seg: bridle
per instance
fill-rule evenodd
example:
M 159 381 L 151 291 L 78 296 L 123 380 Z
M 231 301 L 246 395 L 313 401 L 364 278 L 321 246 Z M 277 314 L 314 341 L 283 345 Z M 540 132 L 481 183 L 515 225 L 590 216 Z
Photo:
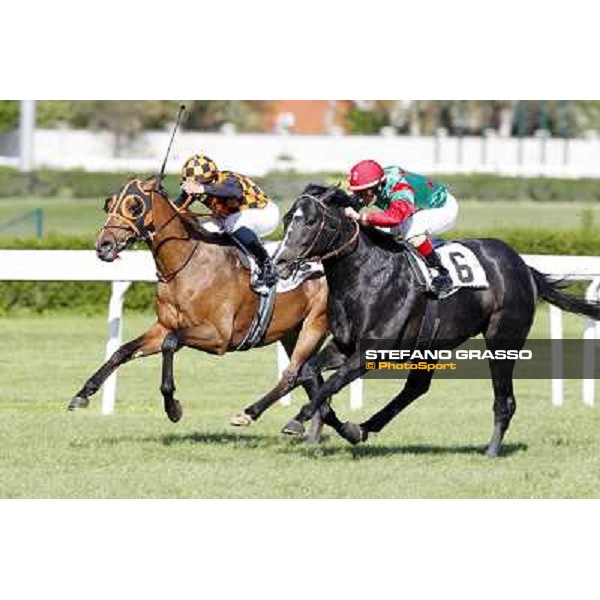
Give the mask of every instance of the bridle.
M 157 278 L 162 283 L 167 283 L 173 280 L 190 262 L 198 248 L 200 241 L 196 241 L 189 254 L 180 266 L 172 272 L 165 274 L 160 271 L 158 258 L 160 251 L 167 242 L 177 240 L 188 241 L 192 239 L 191 234 L 188 238 L 170 237 L 163 240 L 155 247 L 153 243 L 155 236 L 164 230 L 176 219 L 181 218 L 185 211 L 174 205 L 161 185 L 157 184 L 149 191 L 143 188 L 141 180 L 134 180 L 125 186 L 118 197 L 114 197 L 113 202 L 107 205 L 107 219 L 100 232 L 105 231 L 111 235 L 117 251 L 121 251 L 136 241 L 141 240 L 147 243 L 154 257 L 157 268 Z M 157 193 L 174 208 L 174 213 L 163 223 L 157 228 L 153 222 L 152 203 L 152 193 Z M 131 231 L 135 232 L 135 237 L 125 238 L 125 242 L 118 242 L 114 231 Z M 136 215 L 132 212 L 131 205 L 135 200 L 143 202 L 143 208 L 140 213 Z M 121 224 L 113 224 L 110 220 L 115 220 Z
M 308 248 L 295 259 L 288 261 L 294 269 L 298 269 L 301 265 L 307 262 L 322 261 L 339 256 L 357 241 L 360 230 L 359 222 L 353 221 L 354 231 L 348 240 L 344 241 L 338 246 L 329 250 L 342 235 L 343 227 L 343 218 L 332 212 L 327 206 L 322 199 L 310 194 L 306 193 L 300 196 L 298 200 L 305 198 L 313 202 L 319 206 L 321 210 L 321 219 L 318 230 Z M 325 246 L 325 253 L 320 255 L 311 253 L 319 241 L 323 232 L 326 228 L 326 222 L 328 216 L 336 220 L 336 225 L 332 228 L 335 233 Z M 323 197 L 325 199 L 336 191 L 335 188 L 326 193 Z

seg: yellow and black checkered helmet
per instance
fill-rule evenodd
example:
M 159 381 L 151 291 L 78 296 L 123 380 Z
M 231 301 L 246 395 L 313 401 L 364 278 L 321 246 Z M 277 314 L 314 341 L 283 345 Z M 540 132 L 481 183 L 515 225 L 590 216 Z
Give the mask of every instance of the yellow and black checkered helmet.
M 187 159 L 182 169 L 182 173 L 181 184 L 191 181 L 201 184 L 211 183 L 216 177 L 218 173 L 217 167 L 214 161 L 205 155 L 201 154 L 196 154 Z

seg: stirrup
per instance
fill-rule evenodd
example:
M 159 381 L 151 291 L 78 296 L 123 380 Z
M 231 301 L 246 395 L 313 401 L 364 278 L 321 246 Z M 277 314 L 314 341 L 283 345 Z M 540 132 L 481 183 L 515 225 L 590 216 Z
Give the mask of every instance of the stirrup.
M 271 290 L 275 287 L 278 281 L 277 273 L 274 270 L 272 264 L 267 266 L 266 262 L 262 267 L 257 263 L 258 271 L 256 273 L 254 281 L 251 282 L 252 289 L 257 293 L 261 295 L 269 294 Z
M 274 286 L 278 282 L 278 278 L 277 274 L 271 264 L 265 264 L 259 271 L 256 281 L 257 285 L 270 287 Z

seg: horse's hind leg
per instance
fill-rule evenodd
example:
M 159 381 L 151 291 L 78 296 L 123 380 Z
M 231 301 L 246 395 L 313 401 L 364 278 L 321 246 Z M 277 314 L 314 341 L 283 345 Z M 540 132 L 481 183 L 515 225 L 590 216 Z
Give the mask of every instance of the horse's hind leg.
M 167 334 L 167 330 L 160 324 L 156 323 L 143 335 L 121 346 L 101 368 L 90 377 L 78 393 L 73 397 L 68 406 L 68 410 L 72 411 L 79 408 L 87 408 L 90 396 L 97 392 L 109 376 L 119 367 L 123 364 L 133 359 L 152 355 L 158 353 L 161 349 L 162 342 Z
M 182 409 L 179 401 L 174 398 L 175 387 L 173 371 L 174 354 L 180 347 L 180 342 L 176 333 L 170 332 L 165 338 L 162 347 L 163 362 L 162 373 L 161 391 L 164 401 L 164 409 L 170 421 L 176 423 L 182 418 Z
M 515 413 L 516 409 L 516 402 L 513 389 L 513 372 L 515 364 L 515 360 L 502 360 L 504 361 L 491 360 L 490 363 L 494 393 L 494 425 L 493 434 L 487 449 L 486 454 L 489 458 L 494 458 L 498 457 L 503 439 L 509 427 L 511 420 Z
M 307 360 L 316 353 L 324 338 L 326 326 L 324 316 L 320 315 L 315 318 L 304 322 L 300 328 L 289 332 L 281 338 L 281 342 L 290 359 L 290 363 L 283 373 L 276 386 L 260 399 L 240 412 L 232 416 L 230 423 L 236 426 L 246 426 L 259 419 L 262 414 L 276 402 L 299 385 L 303 385 L 313 377 L 298 378 Z M 305 387 L 306 391 L 310 398 L 311 391 Z
M 490 458 L 495 458 L 499 455 L 503 439 L 508 429 L 516 410 L 516 402 L 513 389 L 513 373 L 515 365 L 515 360 L 490 360 L 489 363 L 494 393 L 494 427 L 492 437 L 487 448 L 486 455 Z M 533 320 L 533 306 L 529 311 L 510 309 L 499 311 L 492 316 L 484 334 L 487 348 L 492 351 L 502 349 L 521 350 L 524 344 Z

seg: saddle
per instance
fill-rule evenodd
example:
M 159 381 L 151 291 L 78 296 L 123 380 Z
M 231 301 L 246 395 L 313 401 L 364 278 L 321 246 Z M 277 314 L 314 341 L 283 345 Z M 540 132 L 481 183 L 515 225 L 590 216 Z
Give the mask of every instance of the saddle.
M 446 298 L 458 292 L 460 288 L 485 289 L 489 287 L 487 276 L 479 260 L 470 248 L 460 241 L 446 241 L 437 239 L 432 242 L 442 263 L 446 268 L 452 280 L 453 286 L 449 293 L 442 298 Z M 419 286 L 427 292 L 431 291 L 431 283 L 433 278 L 429 267 L 425 261 L 412 245 L 404 241 L 399 241 L 407 250 L 410 265 L 415 275 Z
M 254 258 L 243 246 L 236 244 L 235 240 L 231 237 L 212 219 L 200 218 L 192 213 L 187 213 L 194 218 L 192 221 L 196 232 L 203 241 L 233 247 L 237 252 L 238 258 L 242 267 L 251 273 L 251 285 L 256 294 L 266 294 L 266 288 L 258 288 L 255 284 L 259 270 Z M 277 293 L 284 293 L 294 290 L 309 278 L 324 276 L 323 266 L 318 262 L 311 262 L 303 265 L 287 279 L 279 279 L 276 288 Z M 269 255 L 273 257 L 280 245 L 274 241 L 269 241 L 263 244 Z
M 304 265 L 286 279 L 280 279 L 275 286 L 270 288 L 257 286 L 257 281 L 259 269 L 253 256 L 249 254 L 243 246 L 236 244 L 234 239 L 228 235 L 211 219 L 199 218 L 192 213 L 188 214 L 195 217 L 192 222 L 197 233 L 203 240 L 233 247 L 236 250 L 241 267 L 250 272 L 250 284 L 253 290 L 259 297 L 259 302 L 257 311 L 244 339 L 235 350 L 240 351 L 249 350 L 262 342 L 272 318 L 276 295 L 294 290 L 308 279 L 324 276 L 324 271 L 321 263 L 309 263 Z M 264 246 L 271 258 L 277 250 L 278 242 L 268 242 Z

